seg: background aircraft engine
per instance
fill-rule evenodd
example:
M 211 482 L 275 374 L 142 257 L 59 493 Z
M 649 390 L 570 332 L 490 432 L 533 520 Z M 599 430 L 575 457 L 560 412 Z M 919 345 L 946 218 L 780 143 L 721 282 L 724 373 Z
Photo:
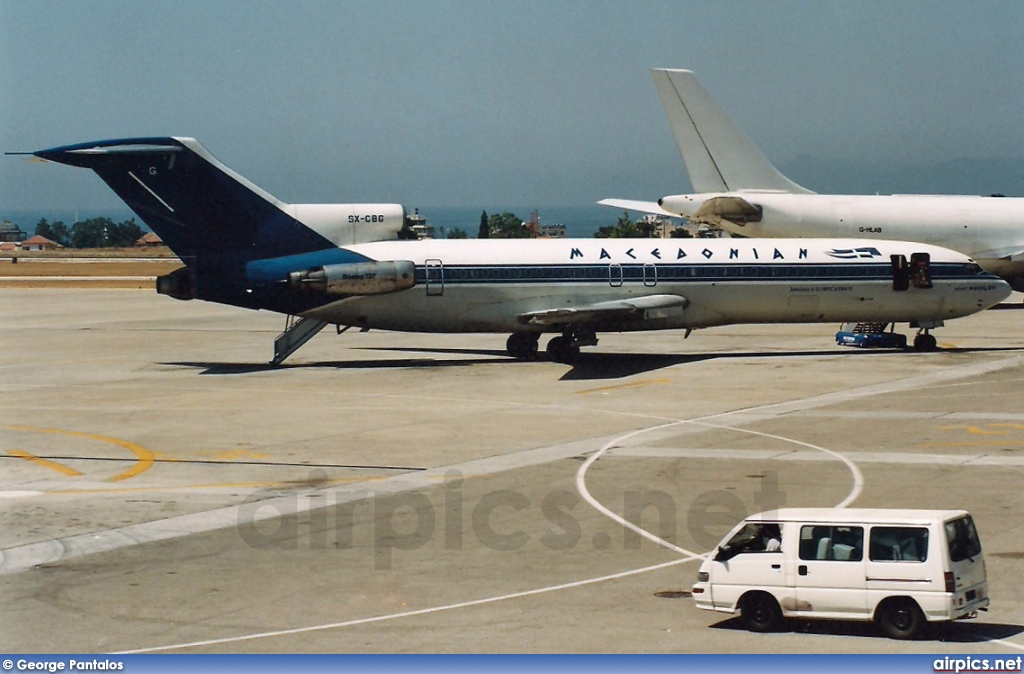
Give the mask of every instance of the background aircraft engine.
M 329 265 L 312 269 L 289 273 L 288 283 L 293 287 L 341 295 L 369 295 L 390 293 L 410 288 L 415 285 L 415 264 L 410 261 L 379 261 Z

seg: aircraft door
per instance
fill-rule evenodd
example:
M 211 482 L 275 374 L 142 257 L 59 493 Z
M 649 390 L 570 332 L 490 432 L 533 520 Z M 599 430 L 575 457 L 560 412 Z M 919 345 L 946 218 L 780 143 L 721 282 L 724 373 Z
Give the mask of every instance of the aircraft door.
M 623 273 L 621 265 L 616 263 L 609 265 L 609 282 L 611 287 L 621 287 L 623 283 Z
M 427 259 L 425 262 L 425 284 L 427 296 L 439 296 L 443 295 L 444 285 L 444 280 L 443 265 L 441 259 Z
M 657 282 L 657 269 L 655 265 L 651 263 L 645 263 L 643 269 L 643 273 L 644 285 L 648 287 L 656 286 Z

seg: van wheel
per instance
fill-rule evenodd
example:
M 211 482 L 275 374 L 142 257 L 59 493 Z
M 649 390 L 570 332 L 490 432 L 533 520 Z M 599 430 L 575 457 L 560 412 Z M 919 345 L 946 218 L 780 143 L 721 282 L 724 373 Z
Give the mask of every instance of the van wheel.
M 915 601 L 908 598 L 892 598 L 883 602 L 876 611 L 876 622 L 879 628 L 889 637 L 895 639 L 911 639 L 919 635 L 926 622 L 924 617 Z
M 780 627 L 782 622 L 781 609 L 773 596 L 764 592 L 751 592 L 743 598 L 740 608 L 740 615 L 748 630 L 755 632 L 767 632 L 774 631 Z

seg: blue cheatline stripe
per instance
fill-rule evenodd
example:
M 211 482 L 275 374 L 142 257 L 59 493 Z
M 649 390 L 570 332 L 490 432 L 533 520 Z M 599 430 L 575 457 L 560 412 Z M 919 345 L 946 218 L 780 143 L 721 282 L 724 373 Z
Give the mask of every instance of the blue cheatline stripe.
M 588 265 L 456 265 L 430 266 L 431 281 L 439 281 L 443 270 L 444 283 L 473 285 L 477 283 L 510 284 L 533 282 L 556 283 L 608 283 L 612 280 L 633 281 L 654 280 L 656 274 L 657 282 L 730 281 L 798 281 L 823 282 L 892 281 L 892 270 L 890 264 L 867 264 L 737 265 L 686 265 L 670 264 L 648 265 L 639 264 L 625 265 L 592 264 Z M 977 274 L 959 263 L 937 263 L 931 265 L 930 274 L 933 279 L 970 281 L 974 282 L 995 281 L 995 276 Z M 418 266 L 416 270 L 417 283 L 425 282 L 428 267 Z

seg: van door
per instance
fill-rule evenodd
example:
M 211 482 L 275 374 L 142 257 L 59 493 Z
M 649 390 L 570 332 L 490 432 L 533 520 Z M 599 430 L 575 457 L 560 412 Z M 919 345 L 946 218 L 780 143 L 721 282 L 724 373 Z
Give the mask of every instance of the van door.
M 785 591 L 784 564 L 784 553 L 776 546 L 768 545 L 773 536 L 765 535 L 765 528 L 774 525 L 774 532 L 779 532 L 779 525 L 774 523 L 747 522 L 719 548 L 709 570 L 713 603 L 715 607 L 733 608 L 744 593 L 752 589 L 762 589 L 778 597 L 782 597 Z
M 966 515 L 944 523 L 945 536 L 955 585 L 955 592 L 960 592 L 981 586 L 986 580 L 985 568 L 980 541 L 971 515 Z M 968 596 L 967 601 L 972 601 L 977 598 Z
M 800 527 L 798 555 L 788 557 L 796 572 L 787 576 L 793 584 L 794 605 L 783 607 L 798 614 L 842 618 L 864 617 L 867 613 L 867 599 L 864 554 L 864 526 L 805 524 Z

